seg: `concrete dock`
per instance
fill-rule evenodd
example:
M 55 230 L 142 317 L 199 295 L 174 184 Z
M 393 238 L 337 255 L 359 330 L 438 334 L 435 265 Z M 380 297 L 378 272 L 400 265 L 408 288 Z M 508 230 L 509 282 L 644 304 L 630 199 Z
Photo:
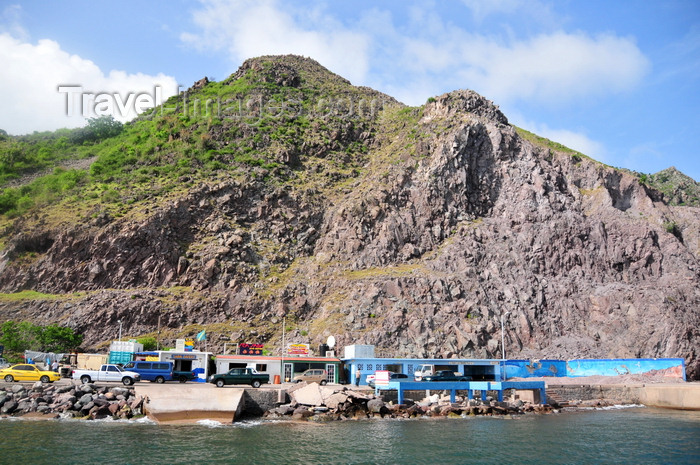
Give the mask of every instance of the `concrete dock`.
M 232 423 L 241 413 L 244 406 L 243 398 L 246 386 L 218 388 L 209 383 L 164 384 L 142 383 L 135 384 L 135 394 L 148 400 L 144 401 L 144 412 L 150 418 L 160 423 L 190 423 L 205 419 L 217 421 L 224 423 Z
M 558 384 L 554 381 L 547 384 L 547 391 L 548 397 L 569 401 L 580 400 L 584 401 L 597 400 L 605 400 L 611 402 L 642 404 L 649 407 L 654 407 L 685 410 L 700 410 L 700 383 L 695 382 L 683 383 L 635 384 L 607 384 L 585 383 L 576 384 L 572 383 Z

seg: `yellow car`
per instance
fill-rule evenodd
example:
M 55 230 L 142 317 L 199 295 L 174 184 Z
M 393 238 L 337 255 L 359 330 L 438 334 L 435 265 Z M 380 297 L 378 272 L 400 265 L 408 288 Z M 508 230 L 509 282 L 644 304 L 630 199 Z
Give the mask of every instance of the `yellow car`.
M 29 364 L 17 364 L 10 367 L 0 370 L 0 378 L 4 379 L 5 382 L 22 381 L 40 381 L 43 383 L 49 383 L 60 379 L 60 374 L 56 372 L 39 370 L 35 365 Z

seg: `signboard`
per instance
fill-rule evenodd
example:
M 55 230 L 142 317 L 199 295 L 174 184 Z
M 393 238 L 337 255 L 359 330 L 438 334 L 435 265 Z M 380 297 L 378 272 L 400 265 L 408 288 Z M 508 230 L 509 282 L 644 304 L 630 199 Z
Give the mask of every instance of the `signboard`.
M 184 342 L 184 350 L 185 352 L 189 352 L 193 351 L 194 347 L 194 340 L 192 339 L 186 339 Z
M 240 343 L 238 346 L 240 356 L 241 355 L 263 355 L 263 350 L 264 344 Z
M 310 352 L 310 344 L 289 344 L 287 348 L 287 354 L 289 355 L 304 356 L 308 356 Z
M 386 386 L 389 384 L 390 378 L 390 372 L 385 370 L 379 370 L 375 372 L 375 378 L 374 382 L 376 386 Z
M 195 360 L 198 358 L 197 355 L 191 354 L 172 354 L 172 359 L 185 360 Z
M 4 351 L 4 345 L 0 345 L 0 355 L 2 355 Z

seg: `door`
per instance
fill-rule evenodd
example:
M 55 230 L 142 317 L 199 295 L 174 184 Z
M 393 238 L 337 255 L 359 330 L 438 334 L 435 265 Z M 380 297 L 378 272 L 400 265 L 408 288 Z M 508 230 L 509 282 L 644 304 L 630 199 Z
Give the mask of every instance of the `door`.
M 102 367 L 106 371 L 101 371 L 100 374 L 104 375 L 98 379 L 105 381 L 121 381 L 122 377 L 122 374 L 116 366 L 112 365 L 107 365 Z
M 284 377 L 284 382 L 288 382 L 292 381 L 293 365 L 294 364 L 289 363 L 285 363 L 284 366 L 284 374 L 283 379 Z
M 336 365 L 334 364 L 327 364 L 326 366 L 327 378 L 327 382 L 330 383 L 335 383 L 336 381 L 335 377 L 336 369 Z
M 32 380 L 32 375 L 36 374 L 37 368 L 33 365 L 19 365 L 15 367 L 15 371 L 13 374 L 16 380 L 20 380 L 25 381 Z

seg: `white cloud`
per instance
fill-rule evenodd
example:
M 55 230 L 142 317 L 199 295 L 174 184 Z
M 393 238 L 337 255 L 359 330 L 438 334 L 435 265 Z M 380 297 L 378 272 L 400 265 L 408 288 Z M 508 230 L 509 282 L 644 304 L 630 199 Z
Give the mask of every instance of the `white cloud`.
M 3 32 L 0 36 L 0 79 L 0 99 L 3 103 L 3 110 L 0 114 L 0 127 L 12 134 L 21 134 L 35 131 L 52 130 L 63 127 L 75 127 L 84 125 L 84 116 L 92 117 L 94 113 L 83 114 L 79 106 L 73 110 L 73 117 L 66 115 L 66 102 L 68 94 L 57 91 L 59 86 L 81 86 L 84 92 L 111 95 L 111 105 L 115 118 L 125 121 L 136 116 L 133 105 L 124 107 L 126 111 L 119 111 L 115 93 L 120 95 L 122 104 L 127 102 L 130 94 L 133 100 L 139 93 L 155 94 L 154 86 L 161 86 L 163 99 L 177 92 L 177 84 L 174 78 L 161 74 L 153 76 L 140 73 L 130 74 L 123 71 L 113 70 L 106 74 L 93 62 L 62 50 L 58 42 L 44 39 L 34 45 Z M 106 103 L 97 106 L 98 112 L 109 109 Z M 92 103 L 87 108 L 94 110 L 96 104 Z M 77 101 L 78 95 L 70 96 Z
M 565 129 L 552 129 L 543 124 L 538 127 L 537 134 L 564 145 L 572 149 L 576 150 L 597 160 L 604 162 L 606 159 L 606 151 L 602 144 L 590 138 L 584 134 Z
M 482 21 L 485 17 L 499 13 L 513 13 L 521 9 L 526 2 L 523 0 L 490 0 L 486 1 L 480 0 L 462 0 L 462 3 L 469 8 L 474 16 L 478 21 Z
M 13 4 L 5 7 L 0 15 L 0 33 L 8 33 L 23 40 L 28 40 L 29 35 L 25 29 L 21 26 L 21 17 L 23 12 L 21 6 L 17 4 Z
M 458 88 L 470 88 L 501 104 L 517 101 L 523 101 L 551 106 L 564 104 L 595 96 L 603 96 L 627 91 L 638 85 L 650 68 L 649 61 L 637 47 L 633 40 L 608 34 L 593 37 L 582 33 L 554 32 L 520 40 L 509 38 L 505 40 L 468 32 L 445 23 L 441 34 L 425 36 L 394 33 L 391 37 L 395 42 L 392 51 L 374 59 L 375 64 L 392 63 L 397 69 L 391 75 L 385 74 L 376 80 L 376 85 L 395 88 L 403 85 L 405 90 L 398 93 L 413 95 L 406 103 L 417 104 L 424 102 L 429 95 L 417 95 L 414 83 L 428 79 L 433 82 L 433 95 Z
M 505 38 L 472 32 L 465 26 L 458 26 L 448 18 L 441 17 L 428 6 L 417 4 L 409 8 L 406 22 L 400 23 L 385 9 L 375 8 L 362 12 L 357 23 L 345 25 L 321 8 L 294 14 L 287 11 L 275 0 L 258 1 L 246 0 L 234 3 L 217 0 L 202 0 L 202 7 L 192 15 L 200 31 L 180 35 L 183 41 L 199 49 L 224 51 L 234 63 L 259 55 L 292 53 L 311 56 L 325 66 L 358 84 L 370 85 L 392 94 L 408 104 L 421 104 L 429 96 L 460 88 L 470 88 L 501 104 L 519 100 L 548 105 L 559 105 L 595 96 L 603 96 L 625 91 L 636 86 L 650 69 L 649 61 L 630 38 L 607 34 L 593 36 L 582 32 L 556 31 L 520 39 L 509 33 Z M 539 11 L 549 11 L 546 5 L 515 0 L 503 0 L 496 2 L 478 2 L 464 0 L 476 15 L 517 14 L 533 15 Z
M 276 54 L 296 54 L 310 56 L 331 70 L 357 83 L 364 81 L 368 70 L 368 56 L 369 40 L 365 33 L 348 29 L 321 9 L 305 8 L 295 16 L 285 11 L 273 0 L 255 1 L 247 0 L 234 3 L 217 0 L 204 0 L 202 9 L 195 12 L 193 16 L 194 23 L 201 28 L 201 33 L 185 33 L 180 36 L 183 41 L 201 50 L 212 49 L 226 51 L 233 62 L 237 63 L 244 59 L 257 56 Z M 304 27 L 303 22 L 313 23 L 314 27 Z
M 591 138 L 583 132 L 566 129 L 555 129 L 544 123 L 538 123 L 522 118 L 517 113 L 509 119 L 512 123 L 538 135 L 559 143 L 571 149 L 576 150 L 601 162 L 607 162 L 608 152 L 604 144 Z
M 539 36 L 532 39 L 507 46 L 488 44 L 489 55 L 478 61 L 469 61 L 469 54 L 465 61 L 465 75 L 471 75 L 487 95 L 507 100 L 514 99 L 532 99 L 550 103 L 560 100 L 569 100 L 586 96 L 621 92 L 637 85 L 648 70 L 649 62 L 630 39 L 607 35 L 602 35 L 594 38 L 580 33 L 573 34 L 558 32 Z

